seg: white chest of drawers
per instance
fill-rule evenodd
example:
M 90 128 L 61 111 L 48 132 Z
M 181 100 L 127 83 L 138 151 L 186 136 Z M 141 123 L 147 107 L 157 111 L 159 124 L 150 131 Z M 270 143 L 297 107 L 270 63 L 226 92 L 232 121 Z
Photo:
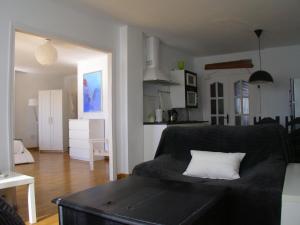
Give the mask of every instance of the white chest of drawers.
M 70 156 L 71 158 L 80 160 L 89 161 L 90 159 L 90 140 L 93 139 L 105 139 L 105 121 L 101 119 L 70 119 L 69 122 L 69 138 Z

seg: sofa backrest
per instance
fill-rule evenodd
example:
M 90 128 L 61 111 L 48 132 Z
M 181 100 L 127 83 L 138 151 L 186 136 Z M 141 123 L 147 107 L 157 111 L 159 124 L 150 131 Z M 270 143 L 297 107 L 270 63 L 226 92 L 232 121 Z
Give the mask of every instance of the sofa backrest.
M 283 160 L 288 160 L 289 150 L 284 128 L 278 125 L 257 125 L 255 126 L 200 126 L 178 127 L 180 126 L 169 127 L 164 130 L 155 156 L 158 157 L 163 154 L 171 154 L 175 157 L 184 160 L 191 160 L 190 150 L 198 150 L 220 152 L 242 152 L 247 154 L 243 161 L 243 167 L 248 167 L 267 158 L 272 155 L 278 157 Z

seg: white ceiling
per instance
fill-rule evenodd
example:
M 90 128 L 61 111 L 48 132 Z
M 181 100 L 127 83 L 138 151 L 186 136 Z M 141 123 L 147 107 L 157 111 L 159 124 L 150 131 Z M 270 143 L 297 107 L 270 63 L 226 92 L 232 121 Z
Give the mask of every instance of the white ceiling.
M 199 56 L 228 53 L 241 51 L 252 50 L 257 48 L 256 38 L 253 32 L 254 29 L 261 28 L 265 30 L 262 37 L 263 47 L 270 47 L 300 44 L 300 0 L 59 0 L 67 4 L 80 6 L 82 10 L 89 9 L 94 12 L 97 11 L 113 17 L 120 21 L 140 27 L 148 33 L 158 36 L 167 44 L 178 48 Z
M 32 74 L 47 75 L 72 75 L 77 74 L 77 62 L 79 61 L 91 59 L 106 54 L 96 50 L 83 47 L 68 43 L 60 40 L 52 39 L 53 46 L 57 49 L 58 54 L 58 58 L 56 63 L 50 66 L 43 66 L 38 63 L 34 57 L 34 53 L 37 47 L 45 42 L 45 38 L 33 35 L 20 32 L 16 32 L 15 41 L 15 70 L 24 74 L 28 73 Z

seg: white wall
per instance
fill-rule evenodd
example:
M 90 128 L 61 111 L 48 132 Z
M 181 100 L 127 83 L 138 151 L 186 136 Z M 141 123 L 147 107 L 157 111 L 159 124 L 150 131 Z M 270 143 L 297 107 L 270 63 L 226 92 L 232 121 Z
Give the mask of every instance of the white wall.
M 65 148 L 69 147 L 69 119 L 73 119 L 77 118 L 77 108 L 78 102 L 77 97 L 78 93 L 77 88 L 77 75 L 66 75 L 68 76 L 64 76 L 63 81 L 64 85 L 63 88 L 63 123 L 64 143 L 63 143 Z
M 177 69 L 177 62 L 180 61 L 185 61 L 185 69 L 193 71 L 193 56 L 187 53 L 173 47 L 167 45 L 163 43 L 161 43 L 160 48 L 160 61 L 161 59 L 160 65 L 162 70 L 168 73 L 172 70 L 175 69 Z
M 144 39 L 144 35 L 142 31 L 130 26 L 122 26 L 120 30 L 120 67 L 121 71 L 120 76 L 120 100 L 122 96 L 126 96 L 126 99 L 119 101 L 118 110 L 124 114 L 127 120 L 120 118 L 117 120 L 118 126 L 117 130 L 118 134 L 117 137 L 119 138 L 118 143 L 122 144 L 124 151 L 118 151 L 118 168 L 121 173 L 131 173 L 134 166 L 144 161 L 143 160 L 143 103 L 145 103 L 143 96 L 143 73 L 145 65 Z M 161 69 L 167 73 L 172 69 L 176 68 L 178 60 L 185 60 L 186 64 L 186 68 L 192 70 L 193 58 L 189 55 L 162 43 L 160 51 L 160 61 Z M 152 91 L 158 87 L 154 86 L 151 90 Z
M 126 121 L 118 120 L 120 128 L 119 133 L 120 142 L 127 150 L 118 153 L 118 166 L 121 173 L 130 173 L 135 165 L 143 161 L 143 62 L 143 33 L 134 27 L 122 26 L 120 32 L 121 65 L 120 63 L 122 81 L 123 85 L 120 86 L 121 93 L 120 94 L 127 97 L 120 104 L 120 109 L 127 119 Z
M 108 139 L 108 132 L 112 129 L 108 121 L 108 111 L 109 113 L 108 106 L 109 108 L 108 101 L 109 88 L 108 81 L 108 70 L 109 64 L 108 59 L 108 55 L 104 54 L 96 58 L 85 60 L 78 62 L 77 67 L 77 78 L 78 102 L 77 106 L 78 112 L 78 119 L 104 119 L 104 124 L 105 136 L 107 136 L 102 138 Z M 83 78 L 84 74 L 89 73 L 95 72 L 96 71 L 102 71 L 101 78 L 101 92 L 102 100 L 101 98 L 102 108 L 102 112 L 84 112 L 83 107 Z M 110 149 L 108 145 L 106 145 L 106 149 Z
M 129 132 L 128 141 L 128 167 L 130 174 L 135 165 L 143 162 L 143 150 L 143 56 L 144 52 L 143 39 L 143 33 L 139 30 L 132 27 L 128 27 L 127 32 L 128 38 L 127 42 L 128 62 L 128 74 L 127 81 L 128 87 L 127 91 L 128 97 L 128 134 Z
M 114 148 L 114 152 L 118 154 L 118 172 L 128 172 L 131 167 L 142 158 L 143 150 L 142 127 L 142 70 L 142 61 L 143 57 L 141 40 L 142 32 L 132 27 L 132 35 L 128 35 L 128 48 L 121 48 L 122 40 L 120 25 L 106 16 L 87 12 L 76 7 L 70 7 L 57 2 L 42 0 L 2 0 L 0 11 L 0 101 L 1 108 L 0 113 L 0 141 L 1 145 L 0 154 L 0 171 L 5 171 L 12 168 L 12 156 L 10 151 L 12 143 L 13 135 L 11 127 L 12 118 L 11 99 L 13 77 L 11 76 L 13 68 L 11 68 L 13 57 L 10 53 L 13 48 L 13 28 L 17 28 L 22 31 L 35 33 L 35 34 L 64 40 L 68 42 L 72 42 L 112 53 L 112 75 L 109 79 L 112 84 L 112 97 L 113 101 L 108 103 L 112 106 L 112 118 L 113 128 L 109 136 L 115 135 L 112 145 Z M 124 56 L 128 58 L 127 65 L 137 65 L 129 68 L 126 76 L 122 75 L 123 72 L 121 60 Z M 128 148 L 134 146 L 130 154 L 137 158 L 130 159 L 130 166 L 128 166 Z M 116 172 L 116 156 L 111 159 Z M 124 107 L 128 102 L 129 108 Z M 127 79 L 130 79 L 127 86 Z M 126 141 L 131 144 L 126 145 Z M 128 49 L 132 47 L 132 51 Z
M 155 109 L 156 109 L 160 106 L 163 111 L 164 111 L 163 116 L 164 119 L 167 119 L 167 112 L 171 107 L 170 89 L 169 86 L 166 86 L 158 84 L 150 84 L 144 83 L 143 90 L 143 99 L 144 103 L 143 108 L 143 120 L 144 122 L 148 122 L 150 118 L 148 117 L 152 117 L 155 113 Z M 161 98 L 159 101 L 159 91 L 160 93 Z
M 262 69 L 268 71 L 272 76 L 274 80 L 274 84 L 261 87 L 262 99 L 262 117 L 269 116 L 273 117 L 276 116 L 281 116 L 281 121 L 284 125 L 284 116 L 290 115 L 289 100 L 289 79 L 295 77 L 300 77 L 300 65 L 299 61 L 300 55 L 300 45 L 272 48 L 262 50 Z M 195 58 L 193 66 L 195 71 L 199 74 L 202 79 L 199 79 L 199 90 L 200 94 L 198 110 L 192 114 L 193 118 L 202 119 L 207 119 L 207 115 L 205 115 L 207 104 L 205 104 L 207 97 L 203 91 L 204 89 L 204 82 L 203 75 L 211 73 L 215 71 L 204 71 L 204 64 L 219 62 L 244 59 L 252 59 L 253 63 L 255 67 L 249 71 L 243 70 L 250 74 L 259 68 L 258 56 L 258 51 L 249 51 L 247 52 L 242 52 L 229 54 Z M 255 105 L 257 115 L 259 106 Z M 260 104 L 257 98 L 256 104 L 257 104 Z
M 117 70 L 120 75 L 119 80 L 115 88 L 119 91 L 116 94 L 116 111 L 124 113 L 122 114 L 124 115 L 118 114 L 115 121 L 117 142 L 118 146 L 122 146 L 123 151 L 117 151 L 117 168 L 120 173 L 128 173 L 128 119 L 127 121 L 128 115 L 128 101 L 127 97 L 127 93 L 128 87 L 127 89 L 128 66 L 127 57 L 128 59 L 127 50 L 127 26 L 122 26 L 119 30 L 118 49 L 119 47 L 120 53 L 117 55 L 118 59 L 118 63 Z
M 78 94 L 77 89 L 77 75 L 69 75 L 64 77 L 64 87 L 67 105 L 66 104 L 68 118 L 77 118 L 78 112 L 77 108 L 78 102 L 77 98 Z
M 74 118 L 70 109 L 69 92 L 76 93 L 76 86 L 74 87 L 74 79 L 76 82 L 76 75 L 70 76 L 65 76 L 61 75 L 57 76 L 48 76 L 37 74 L 26 74 L 17 72 L 15 79 L 15 133 L 15 137 L 23 140 L 25 147 L 30 148 L 38 146 L 38 127 L 35 121 L 34 108 L 28 106 L 28 99 L 33 98 L 38 99 L 38 91 L 41 90 L 62 89 L 64 94 L 64 110 L 66 110 L 64 114 L 66 120 L 70 118 Z M 68 135 L 67 123 L 64 123 L 64 143 L 67 144 L 68 140 L 67 141 Z M 36 106 L 36 111 L 38 115 L 38 109 Z
M 10 55 L 10 50 L 13 46 L 12 29 L 16 28 L 39 35 L 61 39 L 112 53 L 112 77 L 110 77 L 112 84 L 112 95 L 113 101 L 108 104 L 112 105 L 113 128 L 112 133 L 115 139 L 112 144 L 118 156 L 118 172 L 127 172 L 142 158 L 143 144 L 142 132 L 143 110 L 142 80 L 143 76 L 141 70 L 143 70 L 143 50 L 141 37 L 143 32 L 131 27 L 128 28 L 129 33 L 124 35 L 120 25 L 104 16 L 100 13 L 96 14 L 87 12 L 80 8 L 63 5 L 58 1 L 57 2 L 45 0 L 2 0 L 0 10 L 0 103 L 1 107 L 0 114 L 0 141 L 1 145 L 0 154 L 0 171 L 8 170 L 12 165 L 10 152 L 13 136 L 11 128 L 12 117 L 11 104 L 12 83 L 13 77 L 11 76 L 13 68 L 9 68 L 13 60 L 13 55 Z M 182 60 L 181 54 L 162 46 L 162 67 L 168 70 L 174 68 L 178 59 Z M 187 61 L 187 68 L 192 67 Z M 130 155 L 134 156 L 129 163 Z M 128 60 L 122 60 L 125 56 Z M 116 158 L 114 157 L 114 168 Z
M 73 8 L 61 5 L 53 2 L 40 0 L 29 0 L 25 1 L 19 0 L 2 0 L 0 10 L 0 102 L 1 107 L 0 116 L 0 141 L 1 145 L 0 154 L 0 171 L 7 171 L 12 165 L 12 159 L 10 151 L 13 137 L 11 126 L 12 116 L 11 107 L 11 84 L 13 77 L 11 76 L 12 72 L 10 66 L 13 58 L 10 54 L 12 46 L 11 38 L 12 32 L 12 25 L 19 29 L 50 37 L 54 37 L 95 48 L 110 51 L 113 55 L 113 65 L 112 69 L 113 77 L 113 85 L 117 85 L 118 79 L 116 72 L 117 58 L 118 51 L 117 46 L 119 25 L 102 17 L 101 15 L 94 15 L 82 12 L 79 8 Z M 113 103 L 114 109 L 117 105 Z M 114 88 L 115 92 L 119 90 Z
M 103 56 L 95 58 L 96 59 L 91 59 L 78 62 L 77 67 L 77 80 L 78 86 L 77 84 L 78 94 L 78 118 L 81 119 L 104 119 L 107 117 L 108 109 L 108 74 L 108 59 L 106 55 L 103 55 Z M 87 73 L 91 73 L 96 71 L 101 71 L 102 73 L 102 79 L 101 81 L 102 85 L 101 89 L 102 95 L 102 111 L 100 112 L 96 112 L 88 113 L 83 111 L 83 75 Z

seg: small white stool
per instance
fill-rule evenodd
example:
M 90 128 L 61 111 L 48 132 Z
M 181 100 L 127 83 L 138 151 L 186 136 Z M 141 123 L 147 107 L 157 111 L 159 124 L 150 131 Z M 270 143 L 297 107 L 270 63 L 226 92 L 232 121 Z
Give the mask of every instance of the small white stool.
M 94 156 L 106 156 L 110 155 L 105 151 L 106 140 L 104 139 L 89 139 L 89 145 L 90 145 L 89 149 L 90 159 L 89 157 L 90 170 L 93 171 L 94 169 Z M 99 151 L 95 150 L 94 145 L 98 143 L 99 145 L 99 143 L 104 145 L 103 150 L 102 152 L 101 150 Z

